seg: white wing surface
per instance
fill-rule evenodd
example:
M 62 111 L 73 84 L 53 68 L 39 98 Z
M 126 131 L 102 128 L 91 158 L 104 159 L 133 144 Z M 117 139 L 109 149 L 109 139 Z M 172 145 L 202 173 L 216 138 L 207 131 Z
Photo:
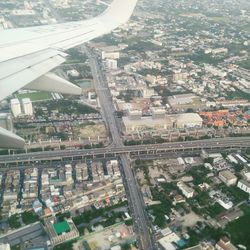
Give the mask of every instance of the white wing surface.
M 64 51 L 70 48 L 77 46 L 97 37 L 108 33 L 127 21 L 130 17 L 135 7 L 137 0 L 114 0 L 104 13 L 96 17 L 89 20 L 52 25 L 39 26 L 27 28 L 13 29 L 0 31 L 0 101 L 7 97 L 16 91 L 24 87 L 32 89 L 44 90 L 63 93 L 74 94 L 81 94 L 81 89 L 65 80 L 48 72 L 64 62 L 66 55 Z M 8 144 L 3 143 L 3 131 L 1 128 L 0 135 L 0 148 Z

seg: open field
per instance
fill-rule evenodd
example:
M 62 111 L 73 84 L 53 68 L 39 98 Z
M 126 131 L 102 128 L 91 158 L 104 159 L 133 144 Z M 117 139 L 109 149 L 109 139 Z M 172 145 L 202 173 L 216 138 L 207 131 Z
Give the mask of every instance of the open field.
M 38 101 L 51 100 L 52 98 L 52 97 L 51 93 L 47 92 L 42 92 L 43 91 L 39 92 L 27 93 L 22 94 L 18 94 L 16 95 L 18 99 L 29 98 L 34 102 L 34 101 Z

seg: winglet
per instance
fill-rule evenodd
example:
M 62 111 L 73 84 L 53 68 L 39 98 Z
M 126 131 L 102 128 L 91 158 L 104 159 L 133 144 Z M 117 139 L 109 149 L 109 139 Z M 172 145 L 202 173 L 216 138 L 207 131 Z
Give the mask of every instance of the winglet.
M 134 10 L 138 0 L 114 0 L 111 4 L 106 10 L 100 17 L 102 16 L 106 18 L 110 18 L 110 22 L 111 21 L 117 24 L 122 24 L 128 21 L 132 14 Z

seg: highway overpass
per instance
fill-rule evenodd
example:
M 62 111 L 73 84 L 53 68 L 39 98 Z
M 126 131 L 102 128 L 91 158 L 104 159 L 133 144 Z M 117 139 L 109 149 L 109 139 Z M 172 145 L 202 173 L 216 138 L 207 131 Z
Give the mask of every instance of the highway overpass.
M 226 138 L 221 138 L 202 140 L 180 142 L 176 142 L 160 144 L 137 145 L 133 146 L 112 146 L 105 148 L 92 149 L 84 150 L 72 150 L 52 151 L 36 152 L 24 154 L 6 155 L 0 156 L 0 164 L 5 165 L 11 163 L 19 163 L 36 162 L 58 160 L 79 160 L 85 157 L 99 157 L 97 156 L 109 157 L 127 153 L 133 155 L 138 154 L 163 154 L 169 152 L 188 151 L 206 149 L 218 149 L 218 153 L 222 149 L 242 149 L 250 147 L 250 137 L 230 137 Z

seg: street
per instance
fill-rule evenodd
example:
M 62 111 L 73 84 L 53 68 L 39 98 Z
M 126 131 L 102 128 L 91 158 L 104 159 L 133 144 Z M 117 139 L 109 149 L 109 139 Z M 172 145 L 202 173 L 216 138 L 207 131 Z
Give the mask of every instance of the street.
M 138 240 L 140 249 L 147 250 L 155 249 L 153 238 L 149 231 L 150 222 L 147 216 L 145 209 L 145 205 L 135 178 L 132 171 L 129 156 L 127 153 L 120 154 L 120 159 L 123 172 L 125 185 L 127 188 L 127 197 L 132 211 L 132 215 L 134 220 L 134 227 L 138 236 Z M 120 135 L 116 120 L 114 114 L 115 110 L 110 93 L 107 82 L 99 63 L 97 56 L 93 54 L 87 49 L 87 54 L 89 58 L 93 76 L 95 88 L 100 102 L 102 115 L 112 139 L 112 147 L 122 147 L 123 145 L 122 139 Z

